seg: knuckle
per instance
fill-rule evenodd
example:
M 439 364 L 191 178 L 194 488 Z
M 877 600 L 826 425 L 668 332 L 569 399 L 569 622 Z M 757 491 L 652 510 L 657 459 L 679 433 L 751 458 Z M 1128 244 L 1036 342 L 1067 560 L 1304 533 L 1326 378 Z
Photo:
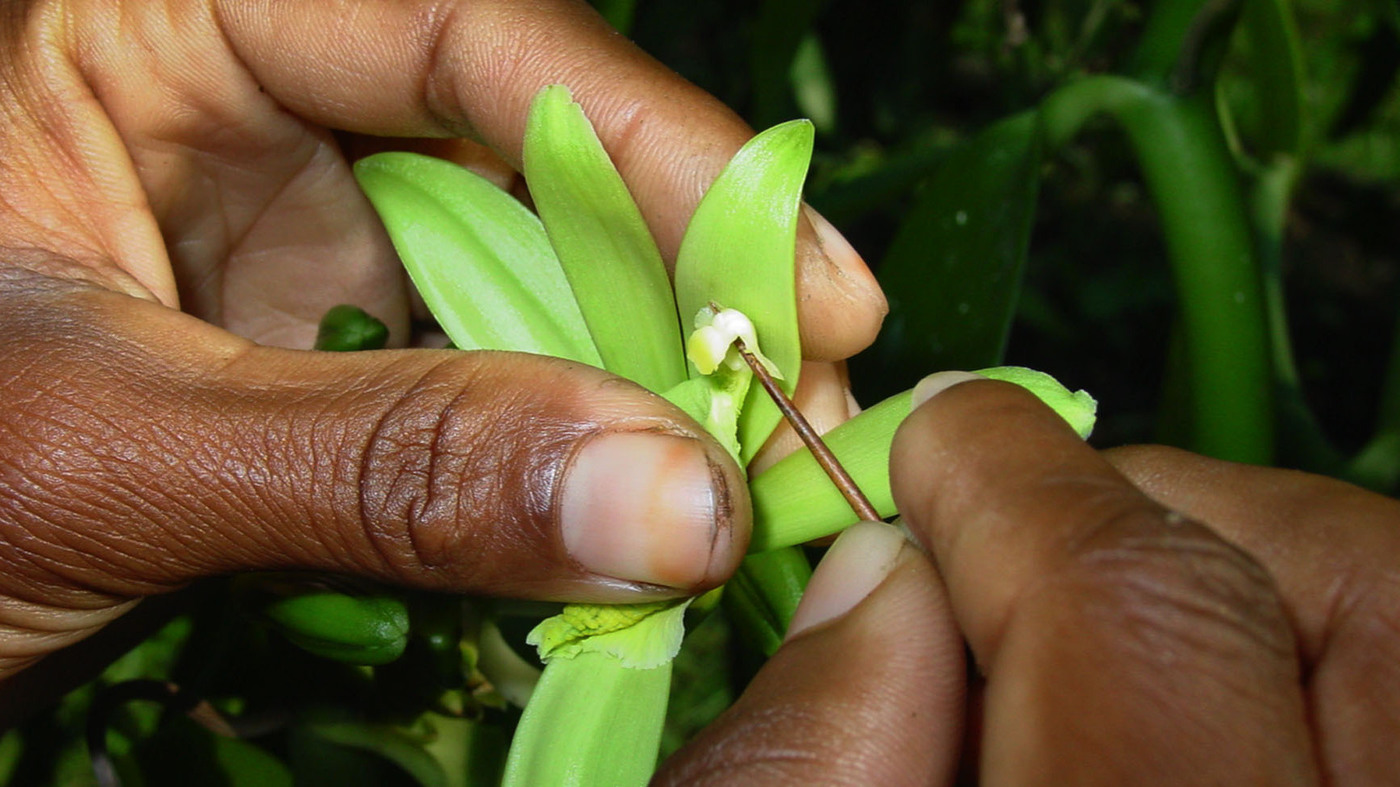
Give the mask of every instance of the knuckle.
M 1360 657 L 1375 660 L 1378 671 L 1371 674 L 1397 673 L 1396 658 L 1400 653 L 1400 568 L 1388 566 L 1364 581 L 1354 582 L 1339 602 L 1327 637 L 1330 648 L 1341 646 Z
M 1140 506 L 1109 521 L 1072 546 L 1069 561 L 1056 584 L 1074 596 L 1080 614 L 1110 628 L 1127 646 L 1159 649 L 1166 643 L 1225 660 L 1262 653 L 1290 664 L 1295 659 L 1296 647 L 1292 627 L 1270 574 L 1255 560 L 1201 525 L 1174 513 Z
M 518 560 L 508 567 L 490 558 L 523 550 L 545 558 L 554 547 L 552 535 L 553 490 L 561 461 L 590 424 L 562 416 L 546 396 L 504 380 L 492 366 L 454 357 L 431 367 L 379 409 L 378 417 L 360 451 L 357 484 L 361 524 L 371 543 L 392 570 L 411 572 L 422 581 L 422 568 L 443 569 L 453 583 L 485 584 L 481 571 L 519 569 Z

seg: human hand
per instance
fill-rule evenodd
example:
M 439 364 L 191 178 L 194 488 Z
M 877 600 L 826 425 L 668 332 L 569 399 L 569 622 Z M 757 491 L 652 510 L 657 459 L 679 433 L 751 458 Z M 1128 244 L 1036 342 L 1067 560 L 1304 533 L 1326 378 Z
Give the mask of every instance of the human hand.
M 585 601 L 626 601 L 691 592 L 723 582 L 742 556 L 749 529 L 746 490 L 736 466 L 702 430 L 661 399 L 594 369 L 523 355 L 416 351 L 347 356 L 278 349 L 309 346 L 318 318 L 333 303 L 354 303 L 388 322 L 396 346 L 409 343 L 410 293 L 385 234 L 352 178 L 341 145 L 358 150 L 366 140 L 337 132 L 404 137 L 471 137 L 516 163 L 529 100 L 543 84 L 567 82 L 596 125 L 669 259 L 704 188 L 751 133 L 729 110 L 633 48 L 580 1 L 321 3 L 36 1 L 9 5 L 0 24 L 0 104 L 6 116 L 0 138 L 0 320 L 5 407 L 0 422 L 0 679 L 97 630 L 146 596 L 169 591 L 201 576 L 247 569 L 298 568 L 348 572 L 431 589 Z M 868 343 L 879 323 L 883 301 L 858 256 L 810 212 L 799 233 L 800 311 L 810 357 L 834 361 Z M 442 141 L 436 150 L 510 178 L 480 145 Z
M 868 522 L 842 535 L 815 573 L 785 643 L 731 710 L 667 765 L 659 784 L 949 784 L 960 778 L 988 784 L 1389 784 L 1400 780 L 1400 762 L 1393 753 L 1400 726 L 1400 503 L 1330 479 L 1295 472 L 1232 464 L 1166 448 L 1136 447 L 1096 454 L 1035 398 L 1009 384 L 976 380 L 949 388 L 915 411 L 897 434 L 891 462 L 893 489 L 905 522 L 933 562 L 889 526 Z M 963 665 L 964 637 L 977 667 L 970 683 Z M 922 392 L 968 378 L 936 376 Z

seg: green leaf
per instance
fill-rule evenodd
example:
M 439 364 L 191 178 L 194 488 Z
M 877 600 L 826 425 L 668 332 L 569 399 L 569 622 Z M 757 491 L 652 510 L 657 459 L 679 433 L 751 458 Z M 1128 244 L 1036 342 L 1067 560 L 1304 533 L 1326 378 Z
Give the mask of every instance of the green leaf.
M 800 372 L 801 351 L 798 333 L 794 275 L 795 236 L 803 184 L 811 155 L 814 131 L 808 121 L 793 121 L 770 128 L 749 141 L 734 157 L 706 193 L 689 224 L 679 252 L 675 275 L 676 301 L 687 334 L 697 313 L 711 302 L 743 312 L 752 320 L 765 353 L 783 371 L 783 387 L 791 393 Z M 738 424 L 742 460 L 749 461 L 782 417 L 759 387 L 751 387 Z
M 671 672 L 670 661 L 649 670 L 624 667 L 619 659 L 596 650 L 567 659 L 555 659 L 548 664 L 521 719 L 508 756 L 504 787 L 605 787 L 640 787 L 648 782 L 654 770 L 664 722 Z
M 882 378 L 880 393 L 908 388 L 927 372 L 945 369 L 972 369 L 997 364 L 1001 359 L 1018 299 L 1039 188 L 1041 136 L 1035 113 L 1024 113 L 997 123 L 946 156 L 906 217 L 877 272 L 891 309 L 875 348 L 858 361 Z M 866 372 L 858 365 L 858 377 Z
M 648 226 L 582 110 L 562 84 L 543 88 L 532 103 L 524 141 L 524 172 L 535 205 L 606 369 L 660 393 L 685 379 L 686 371 L 680 356 L 681 338 L 669 277 Z
M 378 212 L 408 272 L 429 308 L 458 348 L 522 351 L 555 356 L 598 366 L 603 365 L 539 219 L 508 194 L 486 180 L 451 162 L 411 153 L 387 151 L 356 162 L 355 176 Z
M 1288 0 L 1244 0 L 1231 62 L 1245 71 L 1248 78 L 1219 83 L 1223 92 L 1227 86 L 1249 94 L 1247 103 L 1231 113 L 1250 150 L 1259 161 L 1266 162 L 1278 155 L 1299 155 L 1303 140 L 1303 59 L 1297 26 Z
M 17 728 L 12 728 L 0 734 L 0 783 L 8 784 L 24 752 L 24 740 L 22 731 Z
M 171 718 L 158 734 L 141 742 L 135 753 L 142 778 L 147 785 L 220 785 L 227 787 L 293 787 L 293 777 L 286 764 L 263 748 L 243 739 L 217 736 L 183 718 Z

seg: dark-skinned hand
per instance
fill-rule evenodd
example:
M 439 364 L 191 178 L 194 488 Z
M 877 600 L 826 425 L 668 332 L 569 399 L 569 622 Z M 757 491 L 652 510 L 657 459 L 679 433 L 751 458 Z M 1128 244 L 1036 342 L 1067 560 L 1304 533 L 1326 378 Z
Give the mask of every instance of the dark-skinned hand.
M 740 470 L 698 426 L 660 398 L 596 369 L 529 355 L 400 349 L 366 354 L 309 353 L 319 316 L 336 303 L 355 303 L 389 324 L 394 347 L 410 345 L 411 292 L 381 225 L 351 176 L 347 158 L 373 148 L 413 146 L 459 160 L 512 188 L 529 101 L 545 84 L 567 83 L 592 119 L 669 260 L 705 187 L 752 132 L 733 113 L 629 44 L 580 0 L 498 0 L 288 3 L 269 0 L 35 0 L 4 3 L 0 23 L 0 397 L 0 703 L 29 665 L 97 631 L 148 598 L 205 576 L 254 569 L 308 569 L 349 573 L 422 588 L 546 599 L 623 602 L 698 591 L 725 581 L 745 551 L 750 521 Z M 802 337 L 813 372 L 803 395 L 845 416 L 838 361 L 870 342 L 883 315 L 884 299 L 859 257 L 830 225 L 809 209 L 799 225 L 798 267 Z
M 1400 783 L 1400 502 L 1327 478 L 1208 459 L 1175 449 L 1139 446 L 1097 454 L 1034 397 L 1013 386 L 954 373 L 930 377 L 918 392 L 934 396 L 914 412 L 897 433 L 891 464 L 895 499 L 918 548 L 891 526 L 866 522 L 841 535 L 815 573 L 785 642 L 734 707 L 671 761 L 656 782 L 665 785 L 947 785 L 1352 785 L 1356 787 Z M 969 683 L 963 653 L 970 652 L 977 677 Z

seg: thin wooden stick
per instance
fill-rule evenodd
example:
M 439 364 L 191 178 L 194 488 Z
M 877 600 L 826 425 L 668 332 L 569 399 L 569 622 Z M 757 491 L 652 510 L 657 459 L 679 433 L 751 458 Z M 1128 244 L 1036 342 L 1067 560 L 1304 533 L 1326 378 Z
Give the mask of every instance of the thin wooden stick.
M 836 457 L 788 396 L 778 385 L 766 368 L 747 348 L 742 339 L 736 339 L 734 344 L 740 355 L 751 368 L 759 382 L 809 449 L 816 460 L 843 496 L 857 516 L 863 520 L 878 521 L 882 519 L 874 507 Z

